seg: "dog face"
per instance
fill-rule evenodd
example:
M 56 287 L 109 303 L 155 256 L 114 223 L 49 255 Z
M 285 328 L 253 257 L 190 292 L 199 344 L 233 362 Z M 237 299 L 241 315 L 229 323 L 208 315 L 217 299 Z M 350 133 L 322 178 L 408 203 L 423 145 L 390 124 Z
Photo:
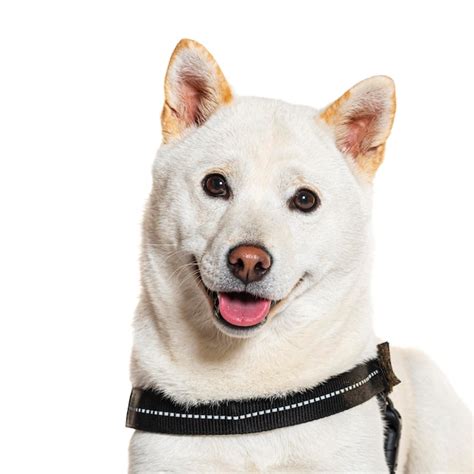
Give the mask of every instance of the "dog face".
M 331 280 L 331 276 L 355 273 L 367 255 L 371 197 L 371 179 L 383 158 L 384 145 L 390 130 L 395 110 L 394 85 L 388 77 L 378 76 L 359 83 L 322 111 L 268 99 L 234 97 L 218 65 L 204 47 L 190 40 L 182 40 L 173 53 L 165 80 L 165 102 L 162 117 L 164 143 L 158 153 L 154 167 L 154 187 L 151 199 L 151 217 L 146 225 L 150 231 L 146 237 L 153 260 L 162 262 L 174 283 L 167 284 L 204 309 L 198 317 L 212 322 L 221 332 L 234 337 L 250 337 L 276 322 L 277 316 L 296 299 L 310 293 L 311 289 Z

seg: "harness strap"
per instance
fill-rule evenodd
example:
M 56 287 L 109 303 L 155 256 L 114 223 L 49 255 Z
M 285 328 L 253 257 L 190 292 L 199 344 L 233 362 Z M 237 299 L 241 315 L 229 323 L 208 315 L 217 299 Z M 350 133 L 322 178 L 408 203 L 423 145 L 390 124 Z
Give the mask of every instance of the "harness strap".
M 287 395 L 264 398 L 239 399 L 195 404 L 189 406 L 178 403 L 163 393 L 151 389 L 133 388 L 130 398 L 126 423 L 127 427 L 150 432 L 186 435 L 214 435 L 241 434 L 265 431 L 312 421 L 339 413 L 364 403 L 376 395 L 380 398 L 383 417 L 388 421 L 385 442 L 387 462 L 392 470 L 391 465 L 396 466 L 396 456 L 401 426 L 399 422 L 397 436 L 390 438 L 391 427 L 397 428 L 392 415 L 396 411 L 387 396 L 395 385 L 400 382 L 393 372 L 390 361 L 389 346 L 387 342 L 377 346 L 378 356 L 307 390 Z M 392 449 L 388 455 L 387 447 Z
M 390 474 L 395 474 L 397 468 L 398 456 L 402 426 L 402 421 L 400 413 L 395 408 L 390 398 L 385 394 L 379 394 L 378 397 L 381 407 L 382 415 L 384 420 L 385 430 L 384 448 L 387 465 L 389 469 Z

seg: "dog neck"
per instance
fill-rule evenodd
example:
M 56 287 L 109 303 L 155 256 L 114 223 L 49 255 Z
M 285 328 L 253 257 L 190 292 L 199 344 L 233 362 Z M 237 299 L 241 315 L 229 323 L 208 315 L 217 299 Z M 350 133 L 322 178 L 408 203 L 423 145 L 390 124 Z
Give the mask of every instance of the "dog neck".
M 183 287 L 179 292 L 168 279 L 158 280 L 165 273 L 154 268 L 158 263 L 145 250 L 144 263 L 148 276 L 143 276 L 143 289 L 135 319 L 135 338 L 131 364 L 132 382 L 135 387 L 160 389 L 182 403 L 235 398 L 260 397 L 286 393 L 315 385 L 334 375 L 347 370 L 374 355 L 376 350 L 376 339 L 372 328 L 369 289 L 369 258 L 354 272 L 333 272 L 293 301 L 280 313 L 275 315 L 259 333 L 252 337 L 243 339 L 230 337 L 222 333 L 215 327 L 212 314 L 203 294 L 195 295 L 198 301 L 192 299 Z

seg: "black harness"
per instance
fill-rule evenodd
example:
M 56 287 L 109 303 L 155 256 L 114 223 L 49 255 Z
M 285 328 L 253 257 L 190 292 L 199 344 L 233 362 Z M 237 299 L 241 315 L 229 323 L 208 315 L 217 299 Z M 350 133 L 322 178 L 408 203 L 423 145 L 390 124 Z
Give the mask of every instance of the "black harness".
M 185 435 L 214 435 L 241 434 L 265 431 L 312 421 L 339 413 L 361 404 L 376 396 L 380 405 L 385 427 L 385 455 L 390 472 L 395 473 L 401 430 L 401 417 L 388 396 L 394 386 L 400 382 L 393 372 L 390 360 L 389 346 L 386 342 L 377 346 L 378 356 L 372 359 L 309 389 L 285 396 L 220 401 L 196 404 L 188 407 L 178 403 L 162 393 L 149 389 L 132 388 L 126 422 L 127 427 L 149 432 Z

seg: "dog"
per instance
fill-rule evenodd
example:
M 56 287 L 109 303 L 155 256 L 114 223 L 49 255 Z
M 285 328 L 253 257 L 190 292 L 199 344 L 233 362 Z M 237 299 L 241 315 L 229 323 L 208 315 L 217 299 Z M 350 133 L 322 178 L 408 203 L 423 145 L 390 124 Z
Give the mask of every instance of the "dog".
M 134 339 L 131 362 L 131 385 L 154 390 L 187 407 L 202 403 L 280 396 L 306 390 L 375 356 L 378 341 L 373 331 L 370 300 L 372 179 L 383 159 L 396 108 L 394 83 L 388 76 L 375 76 L 360 82 L 322 110 L 261 98 L 235 96 L 214 57 L 199 43 L 186 39 L 179 41 L 171 57 L 165 79 L 165 100 L 161 117 L 163 141 L 153 166 L 153 187 L 144 217 L 141 263 L 142 290 L 134 322 Z M 373 398 L 344 412 L 306 423 L 247 434 L 184 436 L 135 430 L 129 448 L 129 472 L 353 472 L 388 472 L 384 449 L 384 423 L 378 401 Z M 398 452 L 398 472 L 472 472 L 472 417 L 438 368 L 420 351 L 392 349 L 393 369 L 402 383 L 395 387 L 390 397 L 403 419 L 403 427 Z

